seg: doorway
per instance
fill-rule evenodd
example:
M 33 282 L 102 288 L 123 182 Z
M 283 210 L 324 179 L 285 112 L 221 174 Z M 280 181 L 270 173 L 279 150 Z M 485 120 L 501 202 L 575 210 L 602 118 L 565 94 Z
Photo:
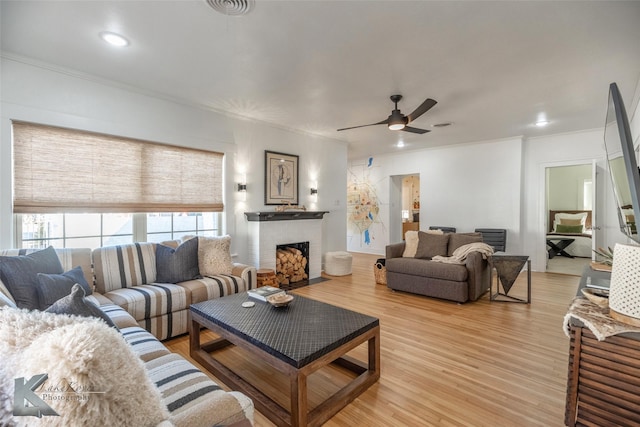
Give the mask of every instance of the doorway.
M 419 230 L 420 224 L 420 174 L 408 174 L 402 175 L 391 176 L 390 201 L 391 210 L 390 215 L 390 242 L 398 242 L 404 240 L 405 232 L 409 230 Z
M 595 211 L 596 203 L 596 183 L 595 162 L 578 164 L 551 166 L 545 168 L 545 207 L 544 216 L 546 251 L 546 271 L 554 273 L 581 275 L 583 270 L 592 261 L 596 236 L 594 232 L 597 228 Z

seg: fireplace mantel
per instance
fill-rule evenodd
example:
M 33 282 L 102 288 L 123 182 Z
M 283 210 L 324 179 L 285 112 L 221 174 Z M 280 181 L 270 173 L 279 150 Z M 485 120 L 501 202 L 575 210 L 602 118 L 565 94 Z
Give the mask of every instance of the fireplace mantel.
M 291 211 L 277 212 L 273 211 L 265 212 L 245 212 L 245 215 L 248 221 L 271 221 L 294 220 L 322 219 L 325 213 L 329 213 L 329 211 L 303 211 L 289 210 Z
M 286 245 L 301 242 L 309 242 L 308 262 L 310 279 L 321 277 L 322 261 L 322 230 L 323 216 L 328 211 L 296 211 L 291 210 L 283 212 L 244 212 L 247 218 L 248 246 L 251 264 L 259 268 L 276 270 L 276 250 L 278 245 Z

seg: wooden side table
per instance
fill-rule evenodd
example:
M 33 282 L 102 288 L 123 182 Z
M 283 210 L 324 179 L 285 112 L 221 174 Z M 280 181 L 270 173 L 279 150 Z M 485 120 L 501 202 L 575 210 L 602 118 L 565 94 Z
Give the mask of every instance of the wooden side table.
M 528 255 L 520 255 L 494 254 L 488 258 L 490 269 L 490 301 L 515 302 L 530 304 L 531 300 L 531 262 Z M 527 296 L 526 300 L 521 298 L 515 297 L 508 294 L 525 264 L 527 264 Z M 495 269 L 497 275 L 496 280 L 496 288 L 494 293 L 494 289 L 493 270 Z

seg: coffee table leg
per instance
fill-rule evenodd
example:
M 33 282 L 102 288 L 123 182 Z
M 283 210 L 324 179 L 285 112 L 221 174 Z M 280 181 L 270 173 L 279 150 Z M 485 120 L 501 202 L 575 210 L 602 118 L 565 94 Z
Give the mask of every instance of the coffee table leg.
M 299 372 L 293 372 L 290 377 L 291 401 L 291 421 L 293 427 L 301 427 L 307 425 L 308 406 L 307 383 L 306 375 Z
M 190 355 L 194 356 L 193 355 L 196 351 L 200 349 L 200 324 L 193 320 L 190 311 L 188 314 L 188 328 L 190 347 Z
M 378 328 L 374 336 L 374 337 L 369 340 L 368 345 L 368 370 L 374 373 L 378 378 L 380 374 L 380 332 Z

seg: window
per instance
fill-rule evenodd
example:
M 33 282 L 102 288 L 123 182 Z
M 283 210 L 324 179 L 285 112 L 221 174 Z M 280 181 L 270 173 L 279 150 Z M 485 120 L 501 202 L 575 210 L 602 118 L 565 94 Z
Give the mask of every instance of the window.
M 216 236 L 221 234 L 219 224 L 221 215 L 217 213 L 157 213 L 155 214 L 147 214 L 146 218 L 147 226 L 147 237 L 145 240 L 151 242 L 160 242 L 170 240 L 179 239 L 183 236 L 188 235 Z
M 120 245 L 137 241 L 160 242 L 177 239 L 187 235 L 217 236 L 221 234 L 221 214 L 212 212 L 202 213 L 158 213 L 150 214 L 112 213 L 94 214 L 90 213 L 74 214 L 25 214 L 19 215 L 18 247 L 27 248 L 44 248 L 52 245 L 57 248 L 72 247 L 96 248 L 103 246 Z
M 158 242 L 180 238 L 185 235 L 219 235 L 221 222 L 223 177 L 223 154 L 219 153 L 69 129 L 22 122 L 13 122 L 14 194 L 13 206 L 16 217 L 16 242 L 19 247 L 97 247 L 141 241 Z
M 133 241 L 133 219 L 132 214 L 121 214 L 27 214 L 21 215 L 22 219 L 21 241 L 19 245 L 24 248 L 42 248 L 50 245 L 58 248 L 69 247 L 84 247 L 95 248 L 101 246 L 129 243 Z

